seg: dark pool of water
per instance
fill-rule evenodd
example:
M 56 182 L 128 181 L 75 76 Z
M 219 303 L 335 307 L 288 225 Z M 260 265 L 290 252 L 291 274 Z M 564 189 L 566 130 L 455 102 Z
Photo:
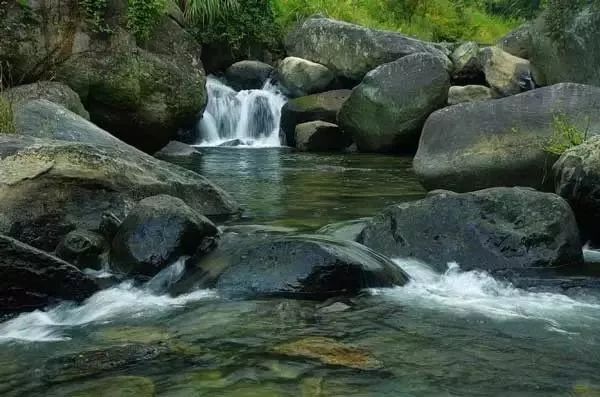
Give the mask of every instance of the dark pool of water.
M 124 396 L 299 397 L 498 396 L 600 396 L 600 299 L 588 291 L 569 298 L 558 293 L 522 291 L 479 272 L 462 272 L 454 266 L 444 275 L 435 274 L 424 265 L 407 260 L 397 261 L 414 278 L 405 288 L 367 292 L 362 296 L 337 302 L 320 303 L 283 300 L 257 301 L 226 301 L 206 290 L 177 298 L 158 296 L 143 288 L 127 284 L 100 292 L 81 306 L 64 306 L 22 316 L 0 325 L 0 396 Z M 278 150 L 206 149 L 200 159 L 186 165 L 211 178 L 233 194 L 246 209 L 244 217 L 236 222 L 282 226 L 311 230 L 332 222 L 372 215 L 390 203 L 416 199 L 424 195 L 410 170 L 410 159 L 384 156 L 354 155 L 336 156 L 286 153 Z M 289 343 L 297 345 L 292 355 Z

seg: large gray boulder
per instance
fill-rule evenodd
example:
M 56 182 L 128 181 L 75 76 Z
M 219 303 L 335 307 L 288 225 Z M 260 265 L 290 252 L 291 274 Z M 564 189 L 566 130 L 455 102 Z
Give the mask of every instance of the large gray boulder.
M 535 88 L 532 75 L 529 61 L 512 55 L 495 46 L 483 48 L 480 52 L 480 60 L 486 80 L 489 85 L 493 90 L 496 96 L 508 96 L 513 95 Z
M 351 90 L 335 90 L 323 93 L 311 95 L 290 100 L 283 106 L 280 127 L 286 139 L 287 145 L 296 147 L 295 134 L 295 130 L 297 125 L 302 123 L 314 121 L 323 121 L 333 123 L 337 123 L 337 115 L 343 104 L 349 98 Z
M 320 121 L 314 121 L 303 123 L 296 126 L 295 136 L 296 144 L 296 148 L 301 151 L 316 152 L 339 151 L 343 150 L 352 144 L 352 139 L 341 131 L 337 125 L 331 123 Z
M 555 84 L 561 82 L 573 82 L 600 86 L 600 23 L 600 14 L 598 10 L 598 1 L 578 2 L 562 0 L 562 7 L 550 7 L 532 24 L 530 37 L 531 41 L 530 59 L 534 69 L 537 82 L 543 85 Z
M 296 299 L 325 300 L 332 297 L 354 295 L 366 288 L 379 288 L 403 285 L 408 281 L 408 276 L 397 266 L 388 259 L 356 243 L 319 236 L 275 236 L 269 235 L 241 236 L 231 235 L 224 238 L 216 251 L 195 264 L 189 264 L 193 270 L 178 288 L 180 293 L 196 286 L 212 286 L 224 296 L 239 298 L 275 297 Z
M 238 212 L 239 208 L 229 195 L 200 175 L 177 166 L 156 159 L 126 145 L 116 146 L 105 146 L 76 142 L 37 139 L 19 136 L 0 135 L 0 232 L 47 251 L 53 251 L 66 234 L 75 229 L 98 230 L 104 212 L 109 211 L 121 219 L 143 198 L 160 194 L 167 194 L 180 198 L 193 209 L 207 216 L 222 216 Z
M 565 198 L 571 205 L 576 215 L 585 240 L 592 240 L 595 246 L 600 243 L 600 197 L 598 193 L 598 186 L 600 186 L 600 137 L 595 136 L 589 139 L 582 144 L 566 151 L 555 164 L 553 169 L 554 173 L 556 193 Z
M 304 96 L 325 91 L 332 83 L 336 76 L 326 67 L 320 64 L 296 57 L 287 57 L 279 63 L 277 70 L 278 80 L 289 96 L 296 97 Z
M 113 240 L 110 255 L 111 266 L 129 276 L 139 276 L 152 277 L 181 257 L 205 253 L 213 248 L 218 231 L 215 225 L 201 214 L 195 211 L 180 199 L 166 195 L 158 195 L 141 200 L 128 215 L 120 226 Z
M 166 14 L 152 26 L 146 38 L 135 37 L 127 25 L 127 0 L 115 0 L 105 3 L 106 9 L 101 18 L 93 23 L 78 0 L 59 1 L 29 1 L 25 7 L 18 1 L 3 5 L 0 29 L 0 63 L 11 66 L 3 72 L 17 80 L 26 82 L 51 78 L 67 85 L 77 92 L 90 115 L 92 121 L 128 143 L 149 152 L 158 150 L 172 139 L 179 128 L 192 125 L 206 103 L 205 77 L 200 60 L 201 48 L 191 34 Z M 109 30 L 110 34 L 97 33 L 99 27 Z
M 271 76 L 273 74 L 274 68 L 270 65 L 259 61 L 245 60 L 233 64 L 225 71 L 225 76 L 229 85 L 234 89 L 238 91 L 243 90 L 259 89 L 263 87 L 266 82 Z
M 425 262 L 442 273 L 450 262 L 456 262 L 464 270 L 486 270 L 495 275 L 508 277 L 540 275 L 562 267 L 575 267 L 582 264 L 582 253 L 578 230 L 574 215 L 567 202 L 555 194 L 539 192 L 529 188 L 494 188 L 461 194 L 445 191 L 433 192 L 423 200 L 388 207 L 365 227 L 357 241 L 392 258 L 414 258 Z
M 50 81 L 37 81 L 39 82 L 14 87 L 5 91 L 1 95 L 6 99 L 16 108 L 23 103 L 35 100 L 41 99 L 49 101 L 61 106 L 82 117 L 89 120 L 89 114 L 85 109 L 77 93 L 66 85 L 58 82 Z
M 600 88 L 575 84 L 559 84 L 554 86 L 542 88 L 510 97 L 488 101 L 464 103 L 446 108 L 432 114 L 425 124 L 414 163 L 414 169 L 424 186 L 430 190 L 441 189 L 463 192 L 498 186 L 528 186 L 540 189 L 552 190 L 551 167 L 558 157 L 545 150 L 549 142 L 556 134 L 560 134 L 555 122 L 556 117 L 565 117 L 568 122 L 582 130 L 600 131 L 600 115 L 597 111 L 600 100 Z
M 288 55 L 303 58 L 324 65 L 338 75 L 356 81 L 361 80 L 366 73 L 380 65 L 394 61 L 405 56 L 420 52 L 430 53 L 447 59 L 445 54 L 431 44 L 399 34 L 401 33 L 370 29 L 360 26 L 323 17 L 315 16 L 308 19 L 301 23 L 286 37 L 285 44 Z
M 62 300 L 82 301 L 97 291 L 98 287 L 95 282 L 72 265 L 46 253 L 4 235 L 0 235 L 0 284 L 0 314 L 28 311 L 39 309 Z
M 532 44 L 531 31 L 531 23 L 527 23 L 522 25 L 518 28 L 502 37 L 497 43 L 497 46 L 506 52 L 517 57 L 525 59 L 529 59 Z
M 351 135 L 361 152 L 395 152 L 415 149 L 424 122 L 432 112 L 446 105 L 450 83 L 450 78 L 443 61 L 440 57 L 426 53 L 417 53 L 383 65 L 368 73 L 360 84 L 353 91 L 350 97 L 343 105 L 338 118 L 339 124 L 343 131 Z

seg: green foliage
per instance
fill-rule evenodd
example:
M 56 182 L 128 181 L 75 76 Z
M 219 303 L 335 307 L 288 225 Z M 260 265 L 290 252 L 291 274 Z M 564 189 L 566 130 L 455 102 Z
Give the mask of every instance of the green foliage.
M 166 0 L 128 0 L 128 6 L 127 25 L 129 30 L 133 32 L 138 39 L 143 40 L 147 39 L 149 35 L 159 22 L 165 11 L 167 3 Z
M 567 150 L 575 146 L 577 146 L 583 143 L 587 137 L 589 131 L 580 129 L 572 123 L 566 115 L 562 114 L 554 115 L 553 124 L 553 134 L 546 144 L 544 150 L 549 153 L 555 154 L 560 156 Z
M 0 133 L 5 134 L 13 134 L 16 132 L 15 128 L 13 111 L 11 103 L 7 100 L 0 96 Z
M 227 13 L 233 12 L 239 5 L 239 0 L 180 0 L 180 5 L 188 20 L 204 23 L 211 22 L 216 18 L 224 15 Z
M 89 24 L 92 30 L 96 32 L 107 33 L 111 32 L 110 27 L 106 24 L 105 20 L 105 16 L 107 9 L 108 0 L 79 0 L 78 4 L 82 8 L 86 15 Z

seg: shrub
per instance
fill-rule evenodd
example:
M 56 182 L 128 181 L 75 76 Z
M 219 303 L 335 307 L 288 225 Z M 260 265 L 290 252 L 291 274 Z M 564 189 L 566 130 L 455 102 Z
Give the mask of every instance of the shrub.
M 4 98 L 0 96 L 0 133 L 5 134 L 13 134 L 16 132 L 15 128 L 13 110 L 12 105 L 9 101 Z
M 562 155 L 567 150 L 583 143 L 588 135 L 588 129 L 582 130 L 572 123 L 566 115 L 562 114 L 558 114 L 554 116 L 553 123 L 553 134 L 545 145 L 544 150 L 549 153 L 558 155 Z
M 129 30 L 134 33 L 137 38 L 144 41 L 149 35 L 160 20 L 164 13 L 166 8 L 167 0 L 128 0 L 128 4 L 127 25 Z

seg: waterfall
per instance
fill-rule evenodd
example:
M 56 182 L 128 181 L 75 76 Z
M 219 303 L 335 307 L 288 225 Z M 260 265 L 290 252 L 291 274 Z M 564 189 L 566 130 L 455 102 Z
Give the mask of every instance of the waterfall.
M 235 146 L 246 146 L 275 147 L 281 145 L 280 136 L 280 127 L 281 109 L 287 100 L 269 80 L 261 90 L 246 90 L 238 92 L 227 86 L 216 78 L 209 76 L 207 81 L 208 103 L 203 116 L 198 125 L 199 146 L 219 146 L 228 142 Z

